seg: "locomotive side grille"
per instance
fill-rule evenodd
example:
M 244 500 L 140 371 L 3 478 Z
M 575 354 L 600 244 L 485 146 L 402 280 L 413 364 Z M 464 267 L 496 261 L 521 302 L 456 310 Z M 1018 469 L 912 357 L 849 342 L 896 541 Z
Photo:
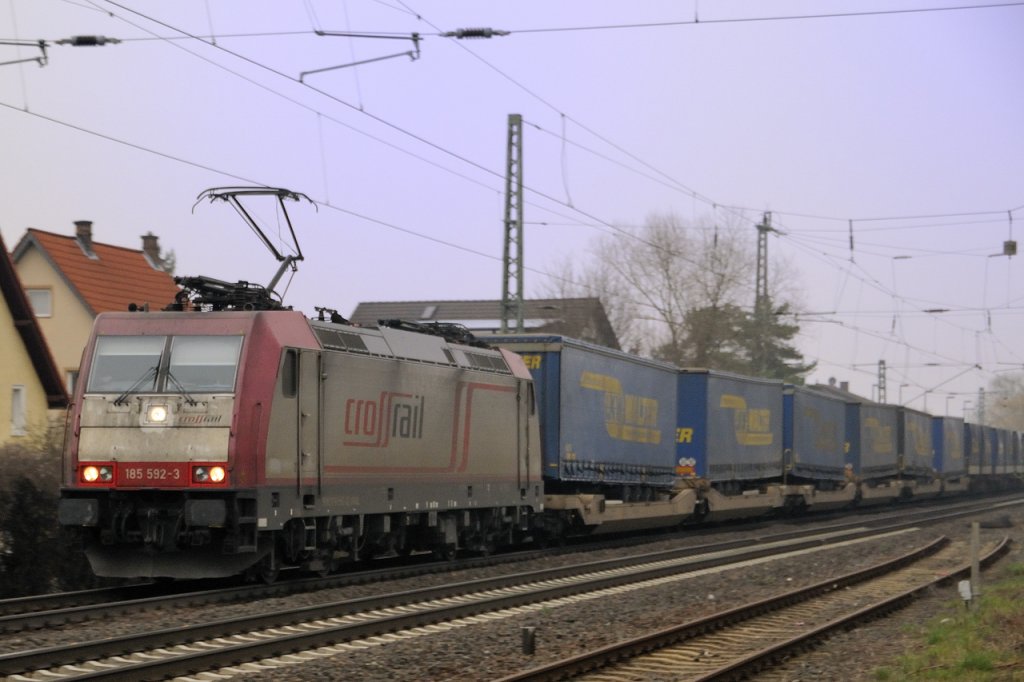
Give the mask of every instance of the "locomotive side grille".
M 313 327 L 318 338 L 324 347 L 339 350 L 345 350 L 355 352 L 369 352 L 368 348 L 360 335 L 352 333 L 317 327 Z
M 465 356 L 471 366 L 476 368 L 483 369 L 496 370 L 501 372 L 508 373 L 509 371 L 503 358 L 499 356 L 492 356 L 469 352 L 464 352 Z
M 338 331 L 337 334 L 339 338 L 349 350 L 363 351 L 368 352 L 367 346 L 360 335 L 356 334 Z

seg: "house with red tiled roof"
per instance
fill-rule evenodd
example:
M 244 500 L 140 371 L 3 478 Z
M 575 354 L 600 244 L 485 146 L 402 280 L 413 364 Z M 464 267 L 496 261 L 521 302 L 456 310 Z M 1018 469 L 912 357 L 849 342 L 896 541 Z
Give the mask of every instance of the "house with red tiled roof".
M 70 236 L 29 228 L 12 252 L 13 261 L 37 320 L 48 342 L 54 358 L 70 393 L 77 377 L 81 355 L 88 338 L 94 318 L 101 312 L 127 311 L 132 304 L 140 308 L 160 310 L 173 301 L 178 288 L 170 274 L 164 270 L 157 237 L 150 233 L 142 237 L 142 250 L 132 249 L 93 241 L 92 221 L 75 221 L 76 233 Z
M 13 443 L 29 435 L 39 433 L 49 425 L 63 425 L 63 414 L 68 401 L 61 375 L 51 355 L 38 321 L 34 315 L 1 236 L 0 237 L 0 446 Z

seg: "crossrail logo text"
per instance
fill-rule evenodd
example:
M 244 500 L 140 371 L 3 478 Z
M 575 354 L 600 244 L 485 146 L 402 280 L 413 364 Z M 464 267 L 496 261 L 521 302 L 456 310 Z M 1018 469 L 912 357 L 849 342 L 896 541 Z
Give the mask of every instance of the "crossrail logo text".
M 344 421 L 345 445 L 372 447 L 386 447 L 391 439 L 422 439 L 425 414 L 425 396 L 392 392 L 382 392 L 377 400 L 350 398 L 345 402 Z

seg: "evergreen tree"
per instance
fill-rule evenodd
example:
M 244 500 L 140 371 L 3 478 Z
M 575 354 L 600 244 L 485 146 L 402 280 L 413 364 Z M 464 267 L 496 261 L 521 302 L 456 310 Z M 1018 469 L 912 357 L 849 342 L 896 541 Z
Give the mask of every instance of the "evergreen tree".
M 769 299 L 761 310 L 749 316 L 744 336 L 749 354 L 749 373 L 759 377 L 777 379 L 796 384 L 803 384 L 805 375 L 814 369 L 816 363 L 805 364 L 802 354 L 790 343 L 799 330 L 798 325 L 784 321 L 790 314 L 788 303 L 773 310 Z
M 656 353 L 663 359 L 681 366 L 711 368 L 735 372 L 745 372 L 749 366 L 747 345 L 744 340 L 748 325 L 748 314 L 736 305 L 727 304 L 720 306 L 709 306 L 692 309 L 686 313 L 683 322 L 682 344 L 675 348 L 660 347 Z

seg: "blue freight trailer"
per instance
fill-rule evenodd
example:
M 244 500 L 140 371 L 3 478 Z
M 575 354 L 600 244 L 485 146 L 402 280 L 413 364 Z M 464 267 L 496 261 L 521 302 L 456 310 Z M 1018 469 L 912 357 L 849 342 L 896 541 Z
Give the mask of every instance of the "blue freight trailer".
M 897 415 L 898 431 L 897 429 L 899 459 L 901 475 L 923 479 L 934 479 L 939 471 L 934 468 L 934 450 L 932 420 L 932 415 L 905 407 L 899 407 Z
M 787 475 L 799 479 L 815 481 L 821 487 L 830 483 L 834 485 L 845 482 L 849 477 L 846 447 L 845 400 L 833 395 L 802 386 L 785 385 L 783 399 L 783 441 L 786 463 Z
M 981 424 L 964 422 L 964 449 L 967 460 L 968 474 L 973 475 L 987 474 L 991 472 L 991 467 L 988 461 L 988 452 L 989 448 L 985 436 L 984 428 Z
M 680 475 L 710 480 L 715 487 L 722 490 L 741 486 L 745 481 L 778 480 L 783 476 L 783 385 L 781 381 L 754 378 L 706 369 L 681 369 L 679 373 L 678 389 L 679 425 L 677 452 Z
M 944 480 L 957 479 L 967 474 L 967 461 L 965 457 L 965 425 L 962 418 L 945 416 L 947 417 L 933 417 L 932 424 L 934 451 L 933 467 L 941 476 Z
M 898 440 L 898 406 L 866 402 L 847 402 L 847 437 L 849 444 L 850 461 L 855 475 L 864 480 L 879 480 L 892 478 L 898 476 L 900 471 Z
M 652 489 L 671 489 L 676 477 L 675 456 L 676 415 L 676 369 L 670 365 L 558 335 L 516 335 L 488 337 L 487 342 L 514 351 L 522 356 L 534 379 L 541 418 L 541 437 L 544 462 L 543 475 L 550 483 L 548 491 L 569 492 L 604 491 L 607 486 L 619 487 L 624 499 L 644 499 Z

